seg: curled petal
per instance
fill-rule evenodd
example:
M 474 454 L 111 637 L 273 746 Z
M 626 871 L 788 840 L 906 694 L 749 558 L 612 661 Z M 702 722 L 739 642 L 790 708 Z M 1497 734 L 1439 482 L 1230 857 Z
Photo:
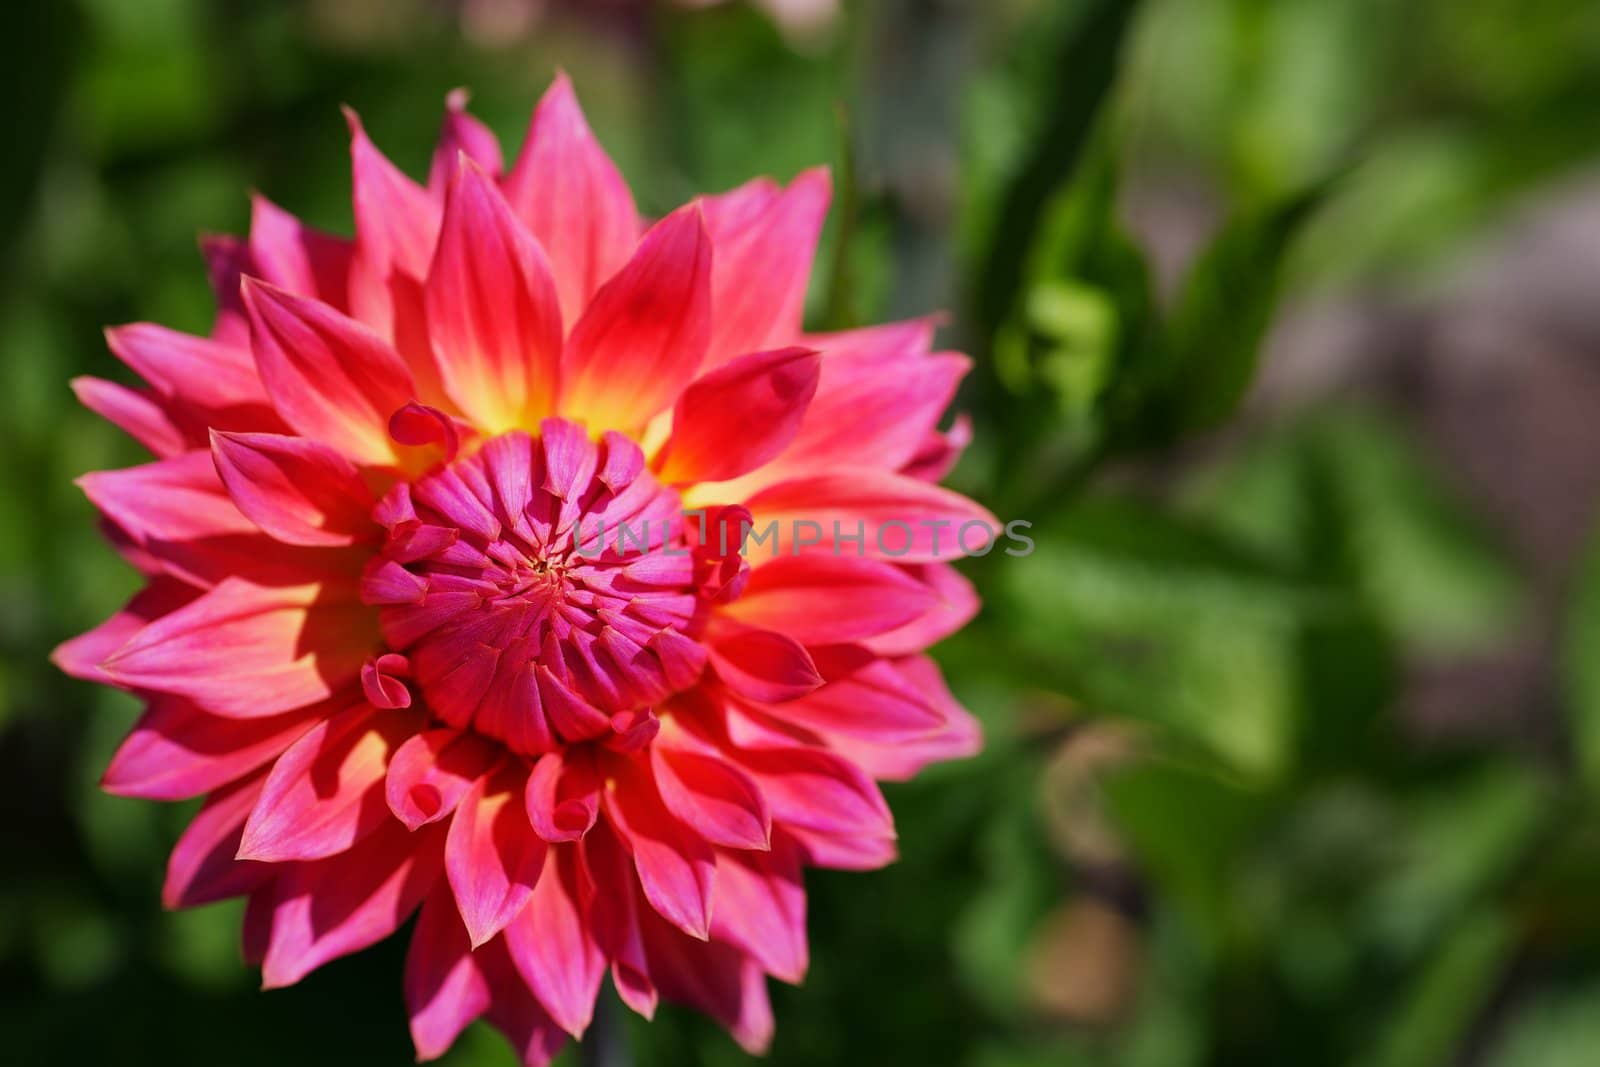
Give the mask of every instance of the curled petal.
M 491 743 L 473 734 L 447 728 L 427 730 L 410 738 L 397 749 L 387 769 L 385 792 L 391 812 L 412 830 L 451 815 L 465 794 L 498 763 L 500 755 Z

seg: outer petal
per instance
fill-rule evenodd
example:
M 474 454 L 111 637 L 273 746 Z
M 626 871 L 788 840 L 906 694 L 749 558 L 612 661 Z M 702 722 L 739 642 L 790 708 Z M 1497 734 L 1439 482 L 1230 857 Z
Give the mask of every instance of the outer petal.
M 769 853 L 718 851 L 717 906 L 713 923 L 713 936 L 741 948 L 760 963 L 771 975 L 792 984 L 803 980 L 809 961 L 805 926 L 806 898 L 802 881 L 799 849 L 786 838 L 780 838 Z
M 562 340 L 561 314 L 551 270 L 542 250 L 514 216 L 490 178 L 468 160 L 451 186 L 438 246 L 426 284 L 425 297 L 428 325 L 443 388 L 464 414 L 489 434 L 532 423 L 550 412 L 554 403 Z
M 240 849 L 240 858 L 274 862 L 320 859 L 341 853 L 391 819 L 382 786 L 389 758 L 402 741 L 424 725 L 425 714 L 411 709 L 377 710 L 363 703 L 347 709 L 320 723 L 288 749 L 273 766 L 260 799 L 247 824 Z
M 90 376 L 77 376 L 70 381 L 70 385 L 79 401 L 87 408 L 118 427 L 159 458 L 168 458 L 195 444 L 151 391 L 128 388 L 106 380 Z
M 446 870 L 460 912 L 475 948 L 493 938 L 527 905 L 543 867 L 547 845 L 530 828 L 521 801 L 525 780 L 521 773 L 508 768 L 491 778 L 479 780 L 461 801 L 451 822 L 446 850 Z
M 158 576 L 144 589 L 139 592 L 119 611 L 98 626 L 61 644 L 51 654 L 51 662 L 70 676 L 111 685 L 120 684 L 116 678 L 104 672 L 100 665 L 154 620 L 180 608 L 198 598 L 202 591 L 167 576 Z
M 565 74 L 559 74 L 536 108 L 524 147 L 504 185 L 507 199 L 549 256 L 555 275 L 564 321 L 575 323 L 598 288 L 628 261 L 640 228 L 637 213 L 625 182 L 590 132 Z
M 620 768 L 617 786 L 605 794 L 605 809 L 610 822 L 633 856 L 635 868 L 646 899 L 659 915 L 690 936 L 704 941 L 709 936 L 712 888 L 715 873 L 713 853 L 704 840 L 674 817 L 663 805 L 645 768 L 630 764 Z
M 409 371 L 394 350 L 364 326 L 320 303 L 300 298 L 264 283 L 247 280 L 244 289 L 251 322 L 252 343 L 261 375 L 279 413 L 300 434 L 325 442 L 361 464 L 392 465 L 397 458 L 388 430 L 389 417 L 411 400 L 416 391 Z
M 199 443 L 207 427 L 272 431 L 282 428 L 248 348 L 196 337 L 146 322 L 106 329 L 106 340 L 113 353 L 144 379 L 166 403 L 166 410 Z
M 723 195 L 701 199 L 716 255 L 713 277 L 714 330 L 707 361 L 712 367 L 738 355 L 794 341 L 799 335 L 806 291 L 816 245 L 831 196 L 831 182 L 825 168 L 806 171 L 782 192 L 763 179 Z
M 766 702 L 778 702 L 803 696 L 823 685 L 823 680 L 810 656 L 798 642 L 781 634 L 759 629 L 731 628 L 712 635 L 715 642 L 710 652 L 710 661 L 719 678 L 731 689 L 751 699 Z
M 470 96 L 465 89 L 458 88 L 447 94 L 445 115 L 429 172 L 428 191 L 436 199 L 442 199 L 458 169 L 460 156 L 465 155 L 487 174 L 498 178 L 504 167 L 499 143 L 493 132 L 465 109 Z
M 189 604 L 149 624 L 101 667 L 121 684 L 185 696 L 206 710 L 234 717 L 267 716 L 320 701 L 354 680 L 376 641 L 376 626 L 370 610 L 345 600 L 325 598 L 320 585 L 269 588 L 230 578 Z
M 817 352 L 799 347 L 740 356 L 692 383 L 678 399 L 660 477 L 672 482 L 729 480 L 761 466 L 784 450 L 797 433 L 817 386 L 821 365 Z
M 242 722 L 208 714 L 186 700 L 164 696 L 155 698 L 112 758 L 100 785 L 111 794 L 159 800 L 180 800 L 200 795 L 244 776 L 275 758 L 310 728 L 325 709 L 315 706 Z
M 607 962 L 587 921 L 582 901 L 585 894 L 575 845 L 550 849 L 530 902 L 505 929 L 505 943 L 519 972 L 558 1026 L 579 1039 L 590 1022 Z M 618 892 L 618 887 L 599 887 L 600 892 Z
M 475 955 L 489 980 L 493 996 L 488 1019 L 502 1031 L 525 1067 L 546 1067 L 566 1043 L 566 1035 L 550 1018 L 538 1000 L 533 997 L 517 973 L 502 939 L 497 939 L 477 951 Z
M 467 1026 L 487 1010 L 492 1000 L 488 983 L 471 951 L 471 946 L 447 887 L 440 883 L 424 901 L 406 959 L 404 989 L 412 1036 L 419 1061 L 428 1061 L 444 1054 Z
M 573 329 L 563 356 L 563 414 L 587 423 L 592 433 L 605 429 L 636 430 L 671 404 L 700 367 L 709 334 L 711 246 L 697 208 L 690 206 L 667 216 L 645 235 L 629 263 L 599 290 Z
M 936 603 L 933 593 L 902 570 L 886 563 L 847 555 L 829 556 L 781 556 L 753 568 L 742 596 L 722 609 L 725 614 L 750 626 L 777 631 L 807 645 L 854 641 L 891 631 L 922 615 Z
M 206 452 L 188 452 L 168 459 L 117 471 L 91 472 L 77 481 L 94 505 L 163 571 L 192 585 L 210 586 L 232 575 L 246 575 L 266 580 L 309 580 L 317 574 L 314 560 L 272 542 L 232 503 Z
M 261 195 L 253 195 L 249 248 L 252 273 L 278 287 L 300 296 L 319 300 L 341 311 L 348 307 L 347 285 L 353 248 L 349 241 L 311 228 Z
M 771 815 L 758 787 L 733 765 L 707 753 L 691 751 L 658 741 L 650 749 L 652 771 L 663 803 L 675 817 L 711 843 L 731 848 L 764 850 L 770 847 Z
M 179 839 L 169 859 L 162 895 L 163 905 L 170 909 L 197 906 L 252 891 L 275 873 L 272 865 L 239 860 L 235 858 L 245 820 L 257 801 L 265 778 L 265 772 L 258 773 L 220 789 L 209 797 Z
M 646 925 L 646 940 L 651 972 L 663 996 L 701 1010 L 725 1026 L 744 1049 L 754 1055 L 764 1054 L 771 1041 L 774 1024 L 763 973 L 756 961 L 726 943 L 700 944 L 685 937 L 682 933 L 657 920 Z
M 990 512 L 958 493 L 903 476 L 870 469 L 847 469 L 789 480 L 760 491 L 747 501 L 757 530 L 776 520 L 780 533 L 799 549 L 798 531 L 804 529 L 816 552 L 837 552 L 844 537 L 861 537 L 859 554 L 907 563 L 955 559 L 994 541 L 1002 526 Z
M 212 433 L 212 449 L 217 472 L 238 510 L 269 534 L 284 543 L 307 546 L 346 546 L 375 534 L 377 528 L 369 516 L 375 499 L 350 460 L 314 440 L 279 435 Z
M 438 880 L 442 863 L 442 827 L 426 827 L 412 834 L 397 822 L 389 821 L 346 853 L 324 860 L 288 865 L 275 881 L 258 893 L 266 895 L 261 905 L 251 902 L 269 932 L 262 962 L 264 989 L 291 985 L 322 964 L 375 943 L 395 931 L 417 907 Z
M 829 674 L 828 683 L 805 697 L 782 703 L 760 705 L 759 712 L 814 733 L 863 739 L 888 745 L 908 743 L 942 729 L 948 720 L 943 712 L 924 692 L 907 681 L 893 663 L 879 658 L 835 676 L 832 671 L 825 655 L 820 669 Z
M 980 610 L 980 602 L 973 584 L 948 564 L 936 563 L 906 568 L 933 594 L 934 601 L 924 613 L 896 630 L 875 636 L 863 641 L 871 650 L 882 655 L 901 655 L 920 651 L 962 629 Z
M 737 755 L 741 766 L 759 785 L 770 806 L 775 820 L 785 826 L 808 829 L 829 835 L 885 839 L 894 835 L 891 811 L 874 783 L 853 764 L 821 748 L 797 747 L 779 749 L 743 750 Z

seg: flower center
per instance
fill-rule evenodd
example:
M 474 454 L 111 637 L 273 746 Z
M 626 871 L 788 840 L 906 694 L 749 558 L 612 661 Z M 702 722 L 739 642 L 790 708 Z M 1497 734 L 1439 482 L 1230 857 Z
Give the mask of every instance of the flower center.
M 693 550 L 678 496 L 648 473 L 637 444 L 611 432 L 597 445 L 574 423 L 547 418 L 538 437 L 515 431 L 490 440 L 475 453 L 391 490 L 373 514 L 388 531 L 386 542 L 363 576 L 362 597 L 378 607 L 385 643 L 407 657 L 412 680 L 433 713 L 454 727 L 475 729 L 527 755 L 631 729 L 645 709 L 695 682 L 706 654 L 694 638 L 702 625 L 707 566 Z

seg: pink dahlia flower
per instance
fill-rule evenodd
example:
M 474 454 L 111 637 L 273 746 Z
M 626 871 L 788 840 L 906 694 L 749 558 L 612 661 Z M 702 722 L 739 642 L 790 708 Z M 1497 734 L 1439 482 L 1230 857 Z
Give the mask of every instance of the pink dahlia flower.
M 956 532 L 991 515 L 935 483 L 961 445 L 936 425 L 967 365 L 961 355 L 929 353 L 931 325 L 921 321 L 820 336 L 801 332 L 802 299 L 830 188 L 822 171 L 702 198 L 650 224 L 586 126 L 567 81 L 559 78 L 536 110 L 523 152 L 507 171 L 494 138 L 452 98 L 426 186 L 388 163 L 351 114 L 355 239 L 318 233 L 258 197 L 248 238 L 204 241 L 221 309 L 209 338 L 140 323 L 110 330 L 108 343 L 148 387 L 79 378 L 77 395 L 156 454 L 154 463 L 82 478 L 111 538 L 149 583 L 119 614 L 56 652 L 65 671 L 135 692 L 148 706 L 104 776 L 111 793 L 163 800 L 207 797 L 170 857 L 163 899 L 172 908 L 248 895 L 243 950 L 273 988 L 386 937 L 418 910 L 403 985 L 419 1057 L 438 1057 L 468 1023 L 485 1014 L 536 1065 L 586 1029 L 606 970 L 624 1002 L 648 1016 L 661 996 L 709 1012 L 749 1050 L 763 1049 L 773 1029 L 764 976 L 797 983 L 807 967 L 802 867 L 874 868 L 894 858 L 892 817 L 875 783 L 976 750 L 979 734 L 922 651 L 969 620 L 977 600 L 948 560 L 980 538 Z M 776 522 L 782 546 L 740 551 L 740 533 Z

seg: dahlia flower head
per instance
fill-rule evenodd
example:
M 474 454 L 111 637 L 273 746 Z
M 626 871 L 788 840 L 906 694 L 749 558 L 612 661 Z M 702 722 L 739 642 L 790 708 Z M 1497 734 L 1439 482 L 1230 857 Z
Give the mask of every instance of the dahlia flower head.
M 514 165 L 453 93 L 425 186 L 390 164 L 351 115 L 355 237 L 313 231 L 258 195 L 247 239 L 202 239 L 220 308 L 208 338 L 143 323 L 108 330 L 109 346 L 147 385 L 76 379 L 80 399 L 150 449 L 155 461 L 81 479 L 114 544 L 149 582 L 119 613 L 56 651 L 67 673 L 127 689 L 147 705 L 103 777 L 110 793 L 161 800 L 206 798 L 171 854 L 162 899 L 172 908 L 246 895 L 243 953 L 275 988 L 390 935 L 416 912 L 402 986 L 419 1059 L 440 1056 L 467 1024 L 484 1015 L 535 1065 L 586 1030 L 607 971 L 622 1001 L 648 1017 L 662 997 L 709 1013 L 750 1051 L 763 1050 L 774 1030 L 765 977 L 799 983 L 808 965 L 802 868 L 874 869 L 895 858 L 895 828 L 877 784 L 977 750 L 980 734 L 923 651 L 972 617 L 978 601 L 950 563 L 962 550 L 961 526 L 995 521 L 976 503 L 935 485 L 962 447 L 965 427 L 938 428 L 968 361 L 930 350 L 929 320 L 819 335 L 802 332 L 802 299 L 831 189 L 822 170 L 700 198 L 654 222 L 642 218 L 562 76 L 541 99 Z M 781 546 L 740 545 L 775 523 Z

